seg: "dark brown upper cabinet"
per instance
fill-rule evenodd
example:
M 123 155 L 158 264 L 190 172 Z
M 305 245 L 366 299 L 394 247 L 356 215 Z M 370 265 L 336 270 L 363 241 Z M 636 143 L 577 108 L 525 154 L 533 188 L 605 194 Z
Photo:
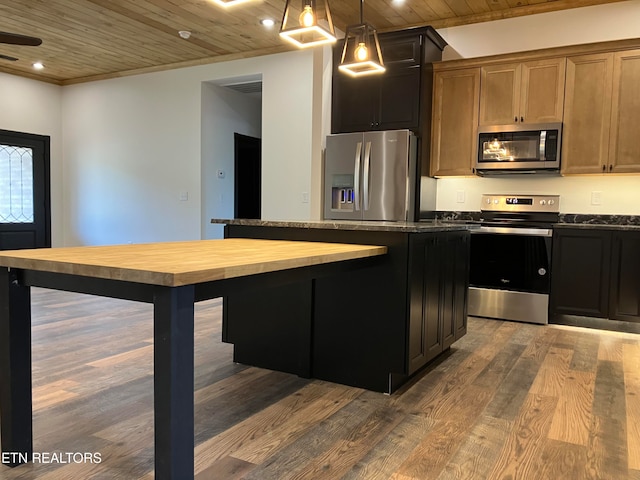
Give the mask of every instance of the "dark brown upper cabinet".
M 428 139 L 430 130 L 432 79 L 431 63 L 442 59 L 442 51 L 446 43 L 431 27 L 413 29 L 379 34 L 383 60 L 386 68 L 386 73 L 352 78 L 338 70 L 342 53 L 342 43 L 338 42 L 334 49 L 334 64 L 332 90 L 332 133 L 341 133 L 377 130 L 410 129 L 420 136 L 423 132 Z

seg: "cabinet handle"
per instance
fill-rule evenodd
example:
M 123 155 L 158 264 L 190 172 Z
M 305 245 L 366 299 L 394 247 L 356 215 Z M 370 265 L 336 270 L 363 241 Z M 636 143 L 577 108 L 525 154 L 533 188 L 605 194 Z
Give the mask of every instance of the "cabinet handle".
M 522 122 L 524 122 L 524 119 L 521 115 L 520 120 Z
M 605 172 L 606 170 L 606 165 L 603 165 L 602 167 L 602 171 Z
M 476 169 L 474 168 L 472 168 L 472 173 L 475 174 L 476 173 Z
M 514 117 L 514 121 L 517 122 L 518 122 L 518 117 L 516 117 L 518 116 Z
M 374 126 L 374 122 L 371 122 L 370 125 L 372 128 Z
M 613 168 L 613 167 L 612 163 L 610 166 L 609 164 L 609 171 L 611 172 Z

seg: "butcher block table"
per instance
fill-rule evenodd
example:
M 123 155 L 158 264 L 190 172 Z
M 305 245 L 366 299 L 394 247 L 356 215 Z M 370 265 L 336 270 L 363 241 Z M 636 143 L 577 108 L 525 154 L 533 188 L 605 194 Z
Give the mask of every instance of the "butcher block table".
M 0 252 L 0 417 L 2 452 L 18 452 L 30 459 L 33 452 L 32 421 L 32 387 L 30 287 L 34 286 L 153 303 L 154 307 L 154 400 L 155 478 L 181 480 L 194 478 L 194 303 L 236 292 L 313 278 L 365 265 L 386 252 L 386 247 L 312 242 L 242 239 L 226 239 L 127 245 L 37 249 Z

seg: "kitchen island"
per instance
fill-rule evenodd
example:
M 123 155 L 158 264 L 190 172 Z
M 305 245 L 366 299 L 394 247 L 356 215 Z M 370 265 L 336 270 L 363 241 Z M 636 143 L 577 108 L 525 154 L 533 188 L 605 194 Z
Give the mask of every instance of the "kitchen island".
M 225 224 L 225 237 L 331 242 L 387 246 L 388 253 L 380 262 L 365 268 L 286 286 L 275 286 L 248 294 L 224 296 L 223 340 L 234 345 L 234 361 L 388 393 L 392 393 L 466 333 L 467 300 L 469 263 L 469 226 L 436 221 L 416 222 L 318 221 L 277 221 L 213 219 L 212 223 Z
M 194 302 L 269 286 L 308 281 L 333 273 L 334 269 L 345 271 L 360 268 L 386 254 L 386 247 L 378 246 L 241 239 L 214 240 L 91 247 L 51 248 L 0 252 L 0 421 L 3 462 L 12 466 L 29 461 L 33 455 L 32 408 L 31 318 L 30 286 L 34 286 L 145 302 L 154 304 L 154 401 L 155 479 L 194 479 Z

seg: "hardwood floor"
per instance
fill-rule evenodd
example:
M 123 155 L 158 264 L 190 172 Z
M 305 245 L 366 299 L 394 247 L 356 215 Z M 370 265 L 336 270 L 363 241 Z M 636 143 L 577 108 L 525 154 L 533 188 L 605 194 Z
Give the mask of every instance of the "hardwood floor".
M 232 346 L 221 343 L 221 301 L 217 300 L 196 304 L 196 479 L 273 479 L 426 480 L 471 479 L 640 479 L 640 336 L 559 326 L 542 326 L 469 318 L 469 333 L 419 379 L 391 396 L 232 363 Z M 101 463 L 32 463 L 12 469 L 0 465 L 0 479 L 153 479 L 153 453 L 152 306 L 90 296 L 33 289 L 34 451 L 44 453 L 100 453 Z

